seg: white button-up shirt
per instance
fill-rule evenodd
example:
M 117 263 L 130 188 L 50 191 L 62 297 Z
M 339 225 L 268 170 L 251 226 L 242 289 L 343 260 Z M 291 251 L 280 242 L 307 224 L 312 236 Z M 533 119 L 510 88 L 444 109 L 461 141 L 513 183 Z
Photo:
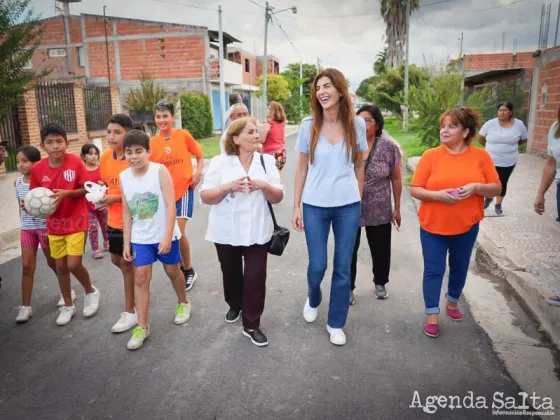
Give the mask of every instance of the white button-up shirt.
M 212 205 L 205 239 L 211 242 L 236 246 L 250 246 L 256 244 L 265 244 L 270 241 L 273 231 L 273 222 L 263 191 L 255 191 L 251 193 L 234 192 L 232 198 L 229 192 L 219 204 Z M 266 174 L 261 164 L 260 154 L 255 152 L 249 171 L 246 173 L 237 155 L 218 155 L 212 159 L 199 192 L 220 187 L 222 185 L 246 176 L 254 180 L 260 179 L 265 180 L 273 187 L 285 190 L 272 155 L 263 155 L 266 168 Z

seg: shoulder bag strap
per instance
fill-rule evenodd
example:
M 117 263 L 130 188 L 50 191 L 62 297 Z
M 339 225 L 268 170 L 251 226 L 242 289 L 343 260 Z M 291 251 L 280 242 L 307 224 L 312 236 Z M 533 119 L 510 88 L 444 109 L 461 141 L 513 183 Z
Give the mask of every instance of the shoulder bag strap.
M 268 207 L 271 215 L 272 217 L 274 228 L 276 231 L 278 228 L 278 226 L 273 209 L 273 208 L 270 202 L 267 200 Z M 266 167 L 264 161 L 264 159 L 263 154 L 260 154 L 260 158 L 261 164 L 265 172 L 265 174 L 267 174 Z

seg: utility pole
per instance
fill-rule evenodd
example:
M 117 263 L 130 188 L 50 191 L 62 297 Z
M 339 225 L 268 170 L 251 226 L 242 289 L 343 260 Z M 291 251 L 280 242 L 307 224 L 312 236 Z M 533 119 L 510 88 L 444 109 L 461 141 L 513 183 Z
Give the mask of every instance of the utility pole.
M 268 29 L 268 25 L 271 19 L 273 14 L 277 14 L 285 11 L 290 10 L 295 14 L 297 13 L 297 8 L 294 6 L 273 13 L 274 7 L 270 6 L 268 2 L 266 2 L 265 7 L 265 20 L 264 43 L 263 68 L 263 115 L 266 119 L 268 105 L 267 90 L 267 84 L 268 62 L 267 51 Z
M 71 41 L 70 30 L 70 25 L 69 21 L 70 17 L 69 4 L 71 2 L 82 1 L 80 0 L 58 0 L 63 3 L 63 17 L 64 21 L 65 41 L 65 46 L 67 62 L 67 71 L 68 75 L 74 75 L 73 58 L 73 52 L 70 46 Z
M 224 44 L 223 40 L 222 19 L 222 10 L 221 5 L 218 6 L 219 28 L 219 65 L 220 73 L 219 71 L 220 94 L 221 120 L 221 128 L 223 133 L 225 127 L 225 121 L 226 109 L 225 98 L 224 65 Z
M 558 36 L 560 21 L 560 0 L 559 0 L 558 5 L 558 10 L 556 26 L 555 33 L 555 37 L 554 46 L 558 45 Z
M 463 46 L 464 34 L 465 33 L 461 32 L 461 36 L 462 37 L 458 38 L 459 42 L 459 60 L 462 56 L 463 50 Z
M 270 16 L 271 8 L 268 2 L 266 2 L 265 13 L 265 19 L 264 42 L 263 69 L 263 92 L 262 96 L 263 100 L 263 119 L 267 120 L 266 119 L 268 104 L 267 106 L 268 101 L 267 96 L 267 72 L 268 68 L 267 49 L 268 27 Z
M 103 13 L 104 23 L 105 37 L 106 57 L 107 70 L 108 84 L 109 88 L 111 85 L 111 76 L 110 69 L 109 52 L 108 35 L 107 31 L 106 10 L 107 6 L 103 6 Z
M 404 92 L 405 98 L 404 116 L 403 123 L 403 131 L 406 132 L 408 131 L 409 114 L 409 55 L 410 49 L 409 45 L 410 19 L 410 1 L 412 0 L 407 0 L 406 5 L 406 47 L 405 70 Z

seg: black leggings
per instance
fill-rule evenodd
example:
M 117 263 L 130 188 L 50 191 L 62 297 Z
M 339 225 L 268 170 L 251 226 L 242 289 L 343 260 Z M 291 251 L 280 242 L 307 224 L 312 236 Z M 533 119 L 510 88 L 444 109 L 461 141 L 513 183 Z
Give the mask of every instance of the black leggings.
M 372 259 L 372 264 L 373 280 L 375 285 L 384 285 L 388 283 L 389 279 L 391 255 L 391 237 L 392 227 L 391 223 L 381 225 L 365 227 L 366 235 Z M 357 233 L 351 269 L 351 290 L 355 290 L 355 286 L 357 271 L 357 265 L 358 253 L 362 228 L 360 228 Z
M 515 165 L 508 167 L 500 167 L 496 166 L 495 168 L 498 173 L 502 188 L 500 195 L 500 197 L 505 197 L 507 190 L 507 185 L 510 177 L 515 167 Z

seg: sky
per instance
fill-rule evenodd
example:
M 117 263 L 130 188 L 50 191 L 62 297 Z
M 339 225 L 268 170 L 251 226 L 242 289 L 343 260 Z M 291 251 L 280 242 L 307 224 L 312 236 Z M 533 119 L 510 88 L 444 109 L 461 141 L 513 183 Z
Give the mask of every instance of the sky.
M 350 81 L 350 89 L 354 91 L 362 80 L 372 75 L 375 56 L 383 50 L 385 26 L 380 13 L 380 0 L 269 0 L 276 13 L 268 32 L 268 53 L 278 57 L 282 68 L 288 64 L 301 61 L 316 64 L 319 59 L 322 67 L 337 67 Z M 421 8 L 412 15 L 410 34 L 410 62 L 421 65 L 442 63 L 459 56 L 461 32 L 463 35 L 463 50 L 464 54 L 511 52 L 516 44 L 516 51 L 535 51 L 538 44 L 542 4 L 552 2 L 552 7 L 548 45 L 553 46 L 558 12 L 558 0 L 420 0 Z M 107 4 L 107 15 L 112 16 L 205 26 L 218 31 L 218 5 L 222 6 L 223 30 L 243 42 L 235 45 L 257 55 L 262 55 L 264 46 L 264 0 L 84 0 L 70 5 L 71 14 L 103 14 L 103 6 Z M 55 0 L 31 0 L 35 11 L 45 17 L 54 16 L 55 12 Z M 298 7 L 296 15 L 289 10 L 292 6 Z

